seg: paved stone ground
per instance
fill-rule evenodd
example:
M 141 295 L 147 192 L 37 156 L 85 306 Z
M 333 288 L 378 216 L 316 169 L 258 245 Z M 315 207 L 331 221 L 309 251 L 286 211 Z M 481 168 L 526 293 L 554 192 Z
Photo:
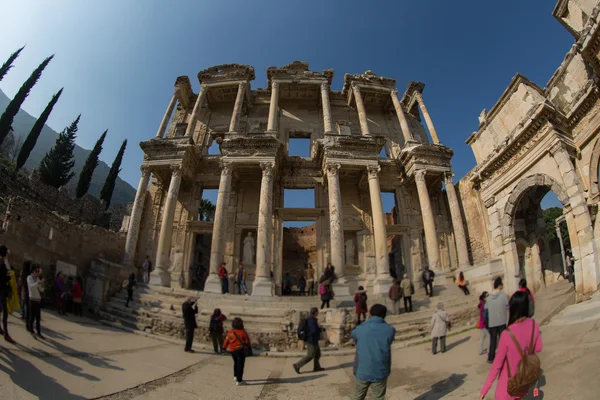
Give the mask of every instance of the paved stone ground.
M 35 341 L 24 329 L 20 320 L 10 317 L 10 330 L 19 345 L 15 346 L 0 342 L 0 399 L 81 399 L 86 398 L 123 399 L 313 399 L 317 398 L 344 399 L 352 392 L 352 356 L 331 356 L 322 358 L 322 365 L 328 370 L 318 373 L 307 372 L 297 376 L 291 366 L 297 359 L 285 358 L 257 357 L 247 360 L 245 377 L 248 386 L 237 387 L 232 383 L 232 358 L 203 352 L 192 355 L 183 353 L 180 346 L 108 328 L 89 320 L 70 317 L 64 319 L 45 312 L 42 319 L 48 341 Z M 597 399 L 598 361 L 600 354 L 600 296 L 587 302 L 569 307 L 541 330 L 545 348 L 541 355 L 544 377 L 540 382 L 540 399 Z M 448 338 L 448 353 L 432 356 L 429 343 L 394 351 L 392 374 L 389 380 L 388 398 L 429 400 L 440 399 L 475 399 L 489 369 L 484 356 L 478 356 L 478 331 L 469 331 Z

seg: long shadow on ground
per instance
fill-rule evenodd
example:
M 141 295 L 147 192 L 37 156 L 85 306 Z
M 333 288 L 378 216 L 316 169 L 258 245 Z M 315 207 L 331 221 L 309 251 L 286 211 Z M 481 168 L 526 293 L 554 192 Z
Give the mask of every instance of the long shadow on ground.
M 445 396 L 452 392 L 464 384 L 467 374 L 453 374 L 447 378 L 437 382 L 431 386 L 431 390 L 417 397 L 415 400 L 437 400 L 441 399 Z

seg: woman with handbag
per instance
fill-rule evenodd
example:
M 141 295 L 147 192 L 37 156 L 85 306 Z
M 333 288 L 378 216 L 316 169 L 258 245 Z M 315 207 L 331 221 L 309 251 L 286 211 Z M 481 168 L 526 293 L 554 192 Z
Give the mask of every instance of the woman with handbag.
M 252 355 L 252 350 L 249 337 L 244 328 L 243 322 L 241 318 L 235 317 L 232 323 L 232 329 L 227 333 L 223 347 L 227 351 L 232 355 L 234 366 L 234 380 L 237 386 L 243 385 L 243 376 L 246 356 L 247 357 Z
M 447 331 L 451 325 L 448 313 L 444 309 L 443 303 L 438 303 L 436 312 L 433 314 L 431 322 L 432 351 L 433 355 L 437 354 L 437 347 L 438 339 L 440 342 L 441 351 L 443 354 L 446 350 L 446 339 Z
M 490 336 L 486 326 L 485 315 L 485 303 L 489 294 L 486 290 L 480 295 L 478 307 L 479 311 L 479 319 L 475 327 L 480 331 L 480 355 L 487 354 L 487 349 L 485 349 L 485 340 L 487 339 L 489 344 Z

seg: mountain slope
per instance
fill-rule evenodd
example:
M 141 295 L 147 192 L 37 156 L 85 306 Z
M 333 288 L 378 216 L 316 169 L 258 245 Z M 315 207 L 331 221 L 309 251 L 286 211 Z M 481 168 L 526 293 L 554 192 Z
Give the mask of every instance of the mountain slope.
M 35 147 L 32 151 L 29 158 L 25 164 L 25 168 L 30 170 L 38 168 L 39 164 L 46 153 L 55 143 L 58 133 L 45 124 L 41 133 Z M 118 177 L 115 187 L 111 204 L 120 204 L 132 202 L 137 191 L 130 185 Z M 15 136 L 25 138 L 30 131 L 36 120 L 37 119 L 21 109 L 14 119 L 13 126 Z M 94 173 L 90 187 L 89 193 L 98 198 L 105 179 L 108 174 L 110 167 L 101 160 Z M 68 185 L 69 191 L 74 194 L 74 187 L 76 186 L 79 173 L 90 151 L 81 147 L 76 144 L 74 152 L 76 176 L 72 178 Z M 0 89 L 0 113 L 4 111 L 10 100 Z M 80 134 L 84 134 L 80 130 Z

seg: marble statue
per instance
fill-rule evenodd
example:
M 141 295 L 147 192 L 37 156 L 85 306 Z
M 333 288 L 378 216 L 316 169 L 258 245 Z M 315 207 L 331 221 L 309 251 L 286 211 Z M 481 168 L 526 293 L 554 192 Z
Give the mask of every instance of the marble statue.
M 243 263 L 247 265 L 254 265 L 255 247 L 255 241 L 252 235 L 252 232 L 248 232 L 247 236 L 243 242 Z

